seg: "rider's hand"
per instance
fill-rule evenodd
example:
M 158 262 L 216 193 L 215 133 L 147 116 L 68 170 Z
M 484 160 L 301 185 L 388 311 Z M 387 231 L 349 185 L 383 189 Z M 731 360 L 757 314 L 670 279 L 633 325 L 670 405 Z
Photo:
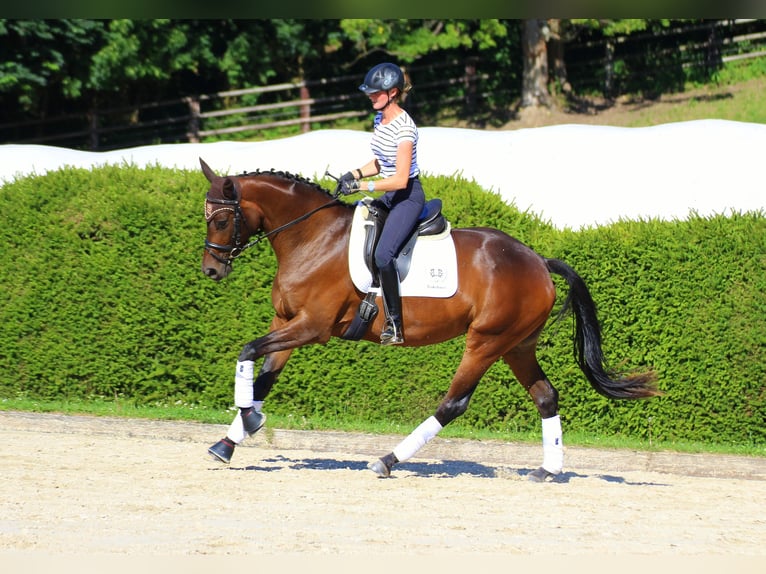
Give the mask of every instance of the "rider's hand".
M 340 190 L 343 195 L 349 195 L 356 192 L 360 190 L 360 183 L 354 176 L 351 172 L 347 172 L 342 175 L 338 181 Z

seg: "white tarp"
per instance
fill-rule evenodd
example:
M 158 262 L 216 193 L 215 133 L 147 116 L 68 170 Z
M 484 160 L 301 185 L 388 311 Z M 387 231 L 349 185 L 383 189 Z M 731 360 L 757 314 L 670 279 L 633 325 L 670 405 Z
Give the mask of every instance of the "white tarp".
M 766 151 L 766 125 L 722 120 L 700 120 L 640 128 L 570 125 L 499 131 L 429 127 L 421 127 L 417 158 L 423 172 L 430 175 L 459 175 L 501 195 L 507 202 L 535 214 L 558 227 L 575 229 L 627 219 L 658 217 L 664 219 L 684 219 L 693 211 L 703 216 L 734 211 L 759 211 L 766 207 L 762 166 Z M 140 167 L 157 165 L 193 170 L 199 169 L 200 156 L 220 175 L 275 168 L 319 180 L 327 170 L 336 175 L 360 166 L 370 160 L 369 133 L 349 130 L 321 130 L 268 142 L 221 142 L 197 144 L 152 145 L 106 152 L 84 152 L 51 146 L 9 144 L 0 146 L 0 182 L 69 166 L 86 168 L 107 164 L 133 164 Z

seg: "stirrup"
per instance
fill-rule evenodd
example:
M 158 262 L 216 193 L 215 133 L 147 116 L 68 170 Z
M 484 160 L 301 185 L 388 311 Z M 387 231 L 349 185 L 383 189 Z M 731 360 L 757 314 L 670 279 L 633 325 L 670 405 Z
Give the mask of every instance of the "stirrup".
M 385 346 L 403 344 L 404 340 L 401 327 L 398 327 L 391 319 L 387 319 L 385 323 L 383 331 L 381 332 L 380 343 Z

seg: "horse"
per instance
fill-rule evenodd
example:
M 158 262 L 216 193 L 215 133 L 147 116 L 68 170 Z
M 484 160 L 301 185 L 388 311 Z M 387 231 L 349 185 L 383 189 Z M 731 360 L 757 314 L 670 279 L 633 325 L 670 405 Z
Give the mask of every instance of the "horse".
M 553 310 L 556 294 L 552 273 L 565 278 L 569 291 L 560 313 L 571 311 L 574 316 L 573 352 L 578 366 L 595 391 L 612 399 L 644 399 L 660 394 L 653 371 L 618 373 L 607 369 L 602 348 L 601 329 L 593 299 L 583 279 L 564 261 L 544 257 L 503 231 L 488 227 L 450 228 L 457 260 L 457 289 L 450 297 L 402 297 L 405 345 L 414 347 L 437 344 L 465 334 L 464 352 L 445 394 L 433 413 L 388 453 L 367 465 L 380 478 L 390 477 L 394 465 L 408 460 L 447 425 L 465 412 L 481 378 L 496 361 L 503 360 L 534 402 L 542 422 L 543 463 L 528 474 L 530 481 L 553 481 L 563 470 L 563 445 L 558 393 L 541 367 L 536 356 L 538 339 Z M 262 427 L 266 419 L 261 407 L 294 349 L 311 344 L 325 344 L 333 337 L 343 337 L 352 324 L 365 295 L 352 281 L 349 269 L 349 236 L 355 206 L 306 178 L 283 171 L 260 171 L 220 177 L 199 157 L 202 171 L 210 185 L 205 197 L 206 235 L 201 268 L 205 276 L 218 282 L 232 271 L 233 261 L 251 246 L 267 239 L 276 257 L 277 269 L 272 285 L 271 299 L 275 311 L 268 333 L 245 344 L 238 356 L 234 388 L 235 404 L 239 409 L 225 437 L 207 449 L 214 460 L 229 464 L 236 445 Z M 384 324 L 384 313 L 378 313 L 360 339 L 378 343 Z M 256 377 L 253 364 L 262 358 L 263 362 Z

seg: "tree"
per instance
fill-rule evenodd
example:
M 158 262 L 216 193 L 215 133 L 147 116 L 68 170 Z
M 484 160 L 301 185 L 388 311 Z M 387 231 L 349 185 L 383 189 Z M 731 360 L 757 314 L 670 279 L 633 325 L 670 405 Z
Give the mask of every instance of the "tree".
M 348 19 L 340 21 L 341 34 L 336 42 L 350 45 L 350 55 L 344 69 L 361 73 L 373 64 L 386 60 L 394 61 L 411 73 L 417 69 L 417 77 L 413 77 L 415 90 L 409 101 L 412 109 L 424 116 L 436 117 L 440 112 L 444 100 L 463 101 L 464 109 L 472 115 L 474 111 L 482 72 L 476 64 L 484 56 L 489 63 L 482 76 L 487 77 L 507 65 L 504 48 L 509 29 L 504 21 L 495 19 L 472 20 L 428 19 L 419 20 Z M 445 76 L 454 77 L 462 67 L 463 83 L 450 83 Z M 505 78 L 500 73 L 491 78 L 493 88 Z M 428 91 L 439 94 L 436 98 L 429 97 Z
M 52 110 L 56 112 L 83 96 L 89 71 L 89 55 L 104 39 L 104 26 L 101 21 L 68 19 L 54 20 L 4 20 L 0 21 L 0 111 L 0 117 L 19 119 L 19 112 L 38 118 L 46 116 Z
M 597 31 L 604 39 L 604 94 L 610 97 L 616 92 L 615 51 L 617 37 L 623 38 L 650 29 L 658 32 L 670 25 L 671 20 L 619 19 L 593 19 L 545 20 L 532 19 L 523 21 L 522 41 L 524 65 L 522 93 L 520 108 L 554 105 L 550 93 L 549 86 L 553 79 L 563 92 L 568 94 L 572 91 L 567 76 L 564 49 L 565 44 L 577 37 L 578 31 L 584 30 Z
M 92 56 L 91 74 L 88 79 L 88 87 L 98 94 L 102 94 L 113 105 L 116 100 L 131 104 L 181 95 L 188 90 L 197 90 L 205 77 L 221 78 L 220 62 L 223 57 L 222 42 L 217 41 L 217 36 L 225 26 L 212 26 L 207 23 L 191 20 L 178 21 L 165 19 L 142 20 L 116 19 L 108 22 L 103 45 Z
M 552 102 L 548 88 L 548 61 L 547 42 L 550 32 L 547 21 L 538 19 L 528 19 L 523 21 L 522 42 L 524 67 L 520 108 L 542 106 L 549 107 Z
M 565 46 L 566 42 L 565 33 L 565 26 L 560 19 L 550 19 L 548 22 L 550 30 L 549 38 L 547 44 L 549 59 L 549 85 L 553 86 L 555 91 L 567 94 L 571 93 L 572 89 L 570 82 L 569 84 L 565 60 Z
M 352 42 L 356 55 L 355 60 L 349 63 L 349 67 L 361 60 L 365 60 L 379 54 L 394 59 L 403 64 L 410 64 L 427 54 L 460 48 L 465 49 L 487 50 L 495 47 L 497 39 L 505 36 L 507 32 L 501 21 L 496 19 L 468 20 L 450 20 L 428 19 L 419 20 L 399 19 L 345 19 L 340 21 L 340 27 L 346 39 Z

